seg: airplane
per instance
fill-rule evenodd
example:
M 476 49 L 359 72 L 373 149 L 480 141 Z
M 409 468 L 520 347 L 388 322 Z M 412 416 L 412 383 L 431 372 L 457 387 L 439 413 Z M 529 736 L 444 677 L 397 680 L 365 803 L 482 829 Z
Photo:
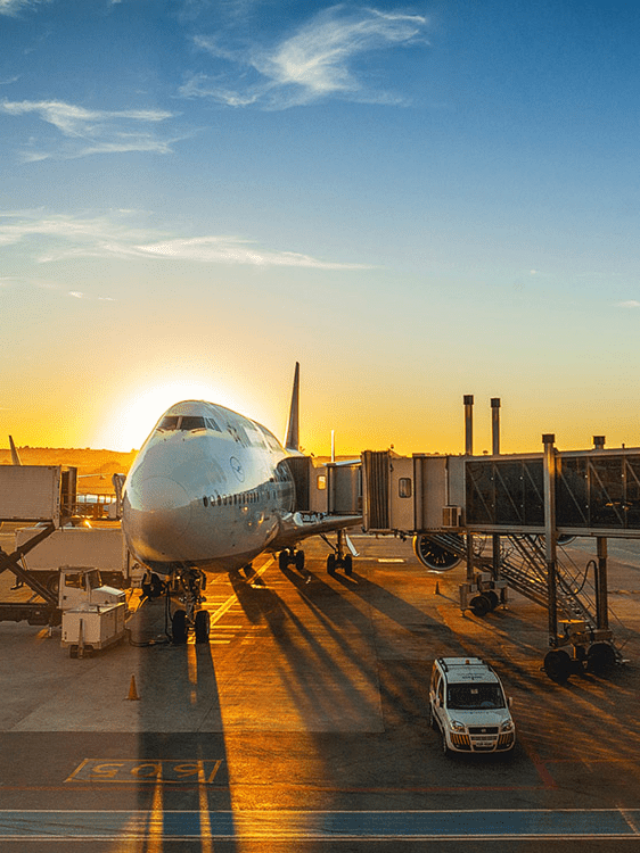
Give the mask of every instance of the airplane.
M 345 553 L 345 541 L 353 556 L 357 555 L 346 534 L 346 529 L 362 521 L 361 515 L 322 515 L 306 516 L 296 510 L 295 483 L 287 460 L 302 456 L 299 443 L 299 366 L 297 362 L 284 447 L 268 428 L 225 407 L 204 401 L 187 400 L 174 404 L 161 416 L 140 450 L 122 488 L 122 527 L 129 552 L 148 570 L 142 590 L 149 599 L 163 594 L 174 595 L 183 605 L 172 616 L 173 644 L 184 644 L 192 627 L 198 644 L 209 640 L 209 613 L 201 607 L 207 572 L 244 570 L 248 578 L 252 576 L 251 562 L 263 552 L 279 552 L 279 565 L 284 570 L 292 562 L 298 571 L 304 571 L 304 551 L 297 546 L 305 538 L 337 530 L 339 543 L 327 560 L 327 570 L 333 574 L 340 565 L 348 575 L 352 572 L 352 555 Z

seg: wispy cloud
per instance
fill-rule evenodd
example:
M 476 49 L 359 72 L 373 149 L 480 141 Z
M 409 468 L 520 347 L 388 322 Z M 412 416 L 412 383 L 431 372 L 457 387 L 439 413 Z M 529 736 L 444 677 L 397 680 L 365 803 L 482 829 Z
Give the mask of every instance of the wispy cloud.
M 245 264 L 260 266 L 285 266 L 306 267 L 320 269 L 365 269 L 365 265 L 340 263 L 325 261 L 300 253 L 262 249 L 253 242 L 236 237 L 220 236 L 211 236 L 189 239 L 176 239 L 135 248 L 143 254 L 174 260 L 188 260 L 206 263 Z
M 616 307 L 632 309 L 640 308 L 640 301 L 634 300 L 629 300 L 616 303 Z
M 68 216 L 34 216 L 0 214 L 0 246 L 8 247 L 19 243 L 32 246 L 35 259 L 39 264 L 79 257 L 155 258 L 167 261 L 188 261 L 213 264 L 239 264 L 268 267 L 273 266 L 304 267 L 324 270 L 349 269 L 367 269 L 369 265 L 335 262 L 292 251 L 262 248 L 256 243 L 239 237 L 213 235 L 189 238 L 168 237 L 150 229 L 131 228 L 125 217 L 80 218 Z M 74 293 L 77 298 L 82 298 L 82 294 Z
M 383 12 L 372 8 L 348 9 L 343 6 L 335 6 L 319 13 L 289 36 L 270 47 L 253 47 L 232 51 L 214 37 L 196 36 L 195 43 L 215 59 L 233 63 L 233 72 L 225 76 L 211 76 L 203 73 L 193 74 L 181 89 L 182 96 L 210 98 L 231 106 L 255 105 L 267 109 L 280 109 L 311 103 L 330 96 L 364 102 L 389 103 L 403 103 L 404 99 L 399 95 L 373 86 L 362 69 L 356 68 L 357 60 L 375 52 L 422 42 L 427 22 L 423 16 Z
M 50 2 L 50 0 L 0 0 L 0 15 L 11 16 L 17 15 L 21 10 L 37 6 L 44 2 L 45 3 Z
M 35 114 L 45 122 L 55 127 L 66 138 L 66 144 L 52 151 L 42 150 L 31 150 L 23 152 L 23 160 L 34 161 L 55 157 L 70 159 L 100 153 L 120 153 L 134 151 L 148 151 L 165 154 L 171 152 L 171 144 L 178 140 L 162 138 L 155 133 L 155 127 L 173 117 L 173 113 L 160 110 L 92 110 L 60 101 L 10 101 L 6 99 L 0 102 L 0 112 L 14 116 Z

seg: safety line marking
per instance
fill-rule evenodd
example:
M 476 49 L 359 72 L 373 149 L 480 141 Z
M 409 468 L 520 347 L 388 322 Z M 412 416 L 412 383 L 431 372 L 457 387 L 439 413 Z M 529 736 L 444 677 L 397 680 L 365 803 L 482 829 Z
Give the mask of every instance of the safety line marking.
M 233 606 L 238 604 L 237 595 L 234 593 L 226 599 L 214 610 L 210 611 L 210 626 L 215 625 Z M 250 580 L 247 580 L 247 583 L 256 581 L 255 579 L 261 577 L 270 565 L 274 562 L 273 558 L 269 558 L 265 562 L 252 576 Z M 234 627 L 236 626 L 217 626 L 216 630 Z M 247 626 L 237 626 L 237 629 L 243 629 Z
M 343 840 L 352 839 L 483 839 L 592 838 L 606 839 L 638 837 L 631 824 L 640 816 L 640 810 L 603 809 L 599 810 L 392 811 L 335 812 L 321 811 L 164 811 L 153 809 L 149 811 L 28 811 L 8 810 L 0 811 L 0 840 L 115 839 L 148 839 L 185 840 L 200 838 L 204 826 L 210 838 Z

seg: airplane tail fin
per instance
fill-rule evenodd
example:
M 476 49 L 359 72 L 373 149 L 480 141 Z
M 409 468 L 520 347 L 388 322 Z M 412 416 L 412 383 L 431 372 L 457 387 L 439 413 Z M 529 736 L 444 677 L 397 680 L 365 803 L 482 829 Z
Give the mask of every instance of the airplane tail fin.
M 12 465 L 22 466 L 22 463 L 18 453 L 15 444 L 11 435 L 9 435 L 9 440 L 11 453 Z
M 300 365 L 296 361 L 293 386 L 289 415 L 286 430 L 286 435 L 284 444 L 286 449 L 292 451 L 299 451 L 299 375 Z

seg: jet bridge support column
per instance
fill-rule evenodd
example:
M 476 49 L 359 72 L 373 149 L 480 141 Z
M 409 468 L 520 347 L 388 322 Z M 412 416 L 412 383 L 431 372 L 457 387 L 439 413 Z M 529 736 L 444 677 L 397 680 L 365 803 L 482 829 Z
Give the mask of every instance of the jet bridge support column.
M 596 611 L 597 629 L 608 630 L 609 626 L 608 619 L 608 593 L 607 564 L 608 550 L 606 537 L 597 537 L 597 561 L 595 583 Z M 606 439 L 604 435 L 594 435 L 593 440 L 594 450 L 604 450 Z
M 597 625 L 598 629 L 608 630 L 609 626 L 608 615 L 608 593 L 607 570 L 607 538 L 603 537 L 597 537 L 597 554 L 598 558 L 596 580 L 596 605 Z
M 500 398 L 491 398 L 492 427 L 492 454 L 496 456 L 500 455 L 500 407 L 501 403 Z M 494 580 L 500 580 L 500 534 L 492 534 L 492 541 L 493 573 Z M 502 592 L 506 592 L 506 586 Z
M 556 520 L 555 483 L 556 464 L 555 434 L 544 434 L 542 438 L 544 447 L 543 470 L 545 534 L 545 558 L 547 570 L 548 598 L 548 615 L 549 645 L 554 649 L 558 644 L 557 603 L 557 543 Z
M 473 411 L 474 399 L 473 395 L 464 395 L 463 400 L 465 411 L 465 455 L 469 456 L 473 456 Z M 469 530 L 467 530 L 466 542 L 467 550 L 467 584 L 473 584 L 474 580 L 474 549 L 473 536 Z

